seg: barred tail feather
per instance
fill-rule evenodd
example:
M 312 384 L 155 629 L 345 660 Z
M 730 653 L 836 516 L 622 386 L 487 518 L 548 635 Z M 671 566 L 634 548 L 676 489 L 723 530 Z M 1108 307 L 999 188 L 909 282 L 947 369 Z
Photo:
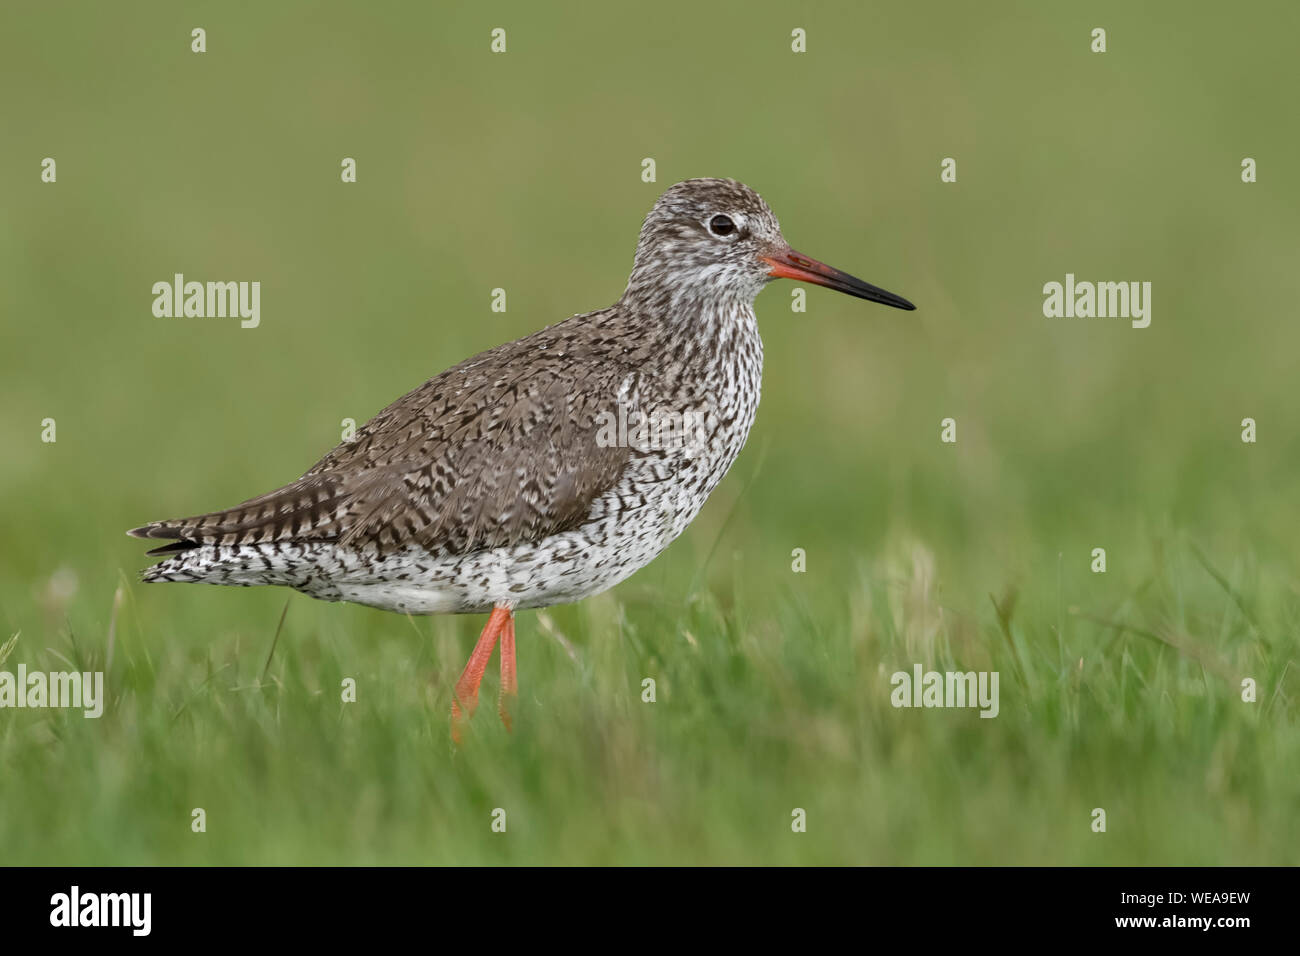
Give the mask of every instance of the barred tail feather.
M 232 546 L 290 540 L 329 540 L 337 537 L 338 531 L 333 525 L 346 510 L 346 496 L 336 476 L 324 474 L 303 478 L 287 486 L 249 500 L 229 509 L 191 517 L 153 522 L 130 530 L 127 534 L 138 538 L 171 540 L 177 543 L 149 553 L 166 553 L 209 544 Z

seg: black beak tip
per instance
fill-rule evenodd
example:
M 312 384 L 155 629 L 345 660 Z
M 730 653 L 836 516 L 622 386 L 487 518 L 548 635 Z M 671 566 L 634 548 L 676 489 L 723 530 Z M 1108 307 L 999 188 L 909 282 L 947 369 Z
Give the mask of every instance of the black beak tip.
M 898 295 L 871 287 L 870 291 L 865 294 L 860 294 L 860 297 L 895 308 L 906 311 L 915 311 L 916 307 L 912 302 Z

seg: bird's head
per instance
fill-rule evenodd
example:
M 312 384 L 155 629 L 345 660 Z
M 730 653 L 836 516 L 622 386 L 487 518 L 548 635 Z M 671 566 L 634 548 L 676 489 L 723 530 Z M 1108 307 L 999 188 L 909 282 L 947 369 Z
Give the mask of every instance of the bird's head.
M 909 301 L 794 251 L 784 237 L 776 216 L 757 192 L 736 180 L 703 178 L 683 181 L 669 188 L 652 207 L 643 224 L 625 299 L 632 298 L 651 308 L 667 307 L 684 296 L 706 300 L 740 300 L 750 304 L 764 286 L 775 278 L 789 278 L 821 285 L 847 294 L 907 310 L 916 308 Z

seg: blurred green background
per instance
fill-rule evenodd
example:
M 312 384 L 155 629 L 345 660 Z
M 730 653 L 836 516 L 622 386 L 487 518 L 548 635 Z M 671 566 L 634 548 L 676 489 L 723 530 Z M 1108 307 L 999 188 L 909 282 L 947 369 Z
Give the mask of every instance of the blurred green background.
M 1299 301 L 1295 4 L 839 3 L 580 4 L 60 3 L 6 7 L 0 27 L 0 265 L 0 641 L 19 636 L 2 669 L 106 669 L 110 703 L 99 721 L 62 711 L 0 710 L 0 863 L 1300 863 L 1296 381 Z M 577 606 L 519 615 L 521 699 L 513 736 L 494 722 L 495 663 L 469 746 L 454 753 L 446 735 L 450 690 L 483 619 L 408 618 L 279 591 L 138 585 L 144 547 L 122 534 L 141 522 L 227 506 L 294 479 L 339 440 L 342 418 L 363 421 L 394 398 L 467 355 L 619 297 L 643 215 L 667 185 L 691 176 L 734 176 L 763 193 L 795 247 L 917 302 L 910 315 L 810 288 L 806 315 L 790 312 L 790 283 L 775 283 L 757 302 L 767 353 L 762 407 L 745 452 L 690 530 L 659 560 L 613 591 Z M 891 708 L 888 674 L 912 666 L 1001 672 L 1001 714 Z M 1153 322 L 1043 318 L 1041 286 L 1070 272 L 1081 280 L 1152 281 Z M 179 271 L 191 279 L 261 281 L 261 321 L 153 318 L 151 285 Z M 341 158 L 357 159 L 358 183 L 340 183 Z M 1240 701 L 1240 678 L 1258 680 L 1258 702 Z M 339 702 L 343 678 L 358 680 L 358 703 Z M 957 444 L 938 441 L 944 417 L 957 419 Z M 1089 572 L 1092 548 L 1107 549 L 1107 573 Z M 1107 29 L 1108 52 L 1090 53 L 1092 28 Z M 957 159 L 958 182 L 940 183 L 942 158 Z M 507 53 L 488 51 L 493 27 L 507 30 Z M 40 182 L 42 158 L 57 159 L 57 184 Z M 1258 421 L 1258 443 L 1239 440 L 1243 417 Z M 494 287 L 508 290 L 508 312 L 489 311 Z M 1240 181 L 1245 156 L 1258 160 L 1258 183 Z M 190 52 L 192 28 L 207 30 L 207 53 Z M 192 808 L 207 810 L 207 833 L 190 832 Z M 1091 832 L 1092 808 L 1107 809 L 1108 832 Z M 657 680 L 657 703 L 640 701 L 642 678 Z M 791 572 L 792 549 L 807 549 L 807 573 Z M 791 832 L 792 809 L 808 811 L 807 833 Z M 807 30 L 807 53 L 791 53 L 793 28 Z M 640 181 L 644 157 L 656 159 L 658 182 Z M 496 807 L 508 811 L 507 834 L 489 828 Z M 57 443 L 40 441 L 44 418 L 57 420 Z

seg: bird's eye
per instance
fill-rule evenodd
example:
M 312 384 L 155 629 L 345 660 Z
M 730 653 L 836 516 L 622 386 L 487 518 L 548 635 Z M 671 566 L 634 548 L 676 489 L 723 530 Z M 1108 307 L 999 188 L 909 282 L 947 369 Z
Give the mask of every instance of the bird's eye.
M 728 217 L 724 215 L 715 215 L 709 222 L 709 228 L 712 233 L 719 236 L 726 236 L 734 233 L 736 228 L 732 220 Z

